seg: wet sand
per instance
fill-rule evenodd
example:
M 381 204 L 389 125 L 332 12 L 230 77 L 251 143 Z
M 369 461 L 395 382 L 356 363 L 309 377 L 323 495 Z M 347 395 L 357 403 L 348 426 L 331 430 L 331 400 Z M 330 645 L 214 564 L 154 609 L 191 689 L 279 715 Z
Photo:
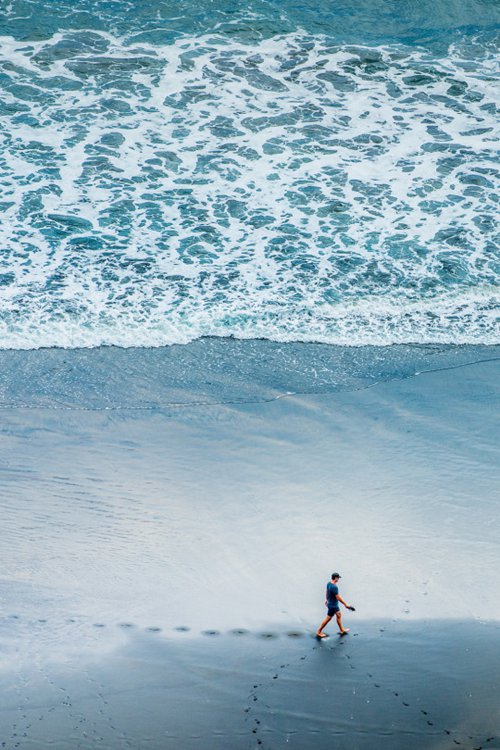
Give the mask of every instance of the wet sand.
M 126 638 L 106 658 L 73 659 L 64 663 L 42 662 L 25 667 L 14 677 L 2 676 L 2 736 L 6 747 L 73 747 L 294 748 L 393 748 L 498 748 L 498 701 L 491 680 L 500 670 L 500 628 L 493 624 L 372 622 L 365 621 L 345 638 L 333 636 L 320 642 L 301 631 L 209 632 L 177 638 L 161 632 L 138 631 L 131 624 Z
M 499 558 L 498 347 L 409 347 L 372 350 L 211 340 L 175 350 L 1 352 L 0 400 L 2 408 L 0 484 L 3 526 L 0 637 L 2 659 L 0 733 L 4 748 L 151 748 L 268 748 L 499 748 L 500 596 L 496 575 Z M 311 636 L 324 614 L 324 584 L 334 568 L 343 572 L 341 592 L 358 610 L 345 615 L 350 635 L 318 642 Z

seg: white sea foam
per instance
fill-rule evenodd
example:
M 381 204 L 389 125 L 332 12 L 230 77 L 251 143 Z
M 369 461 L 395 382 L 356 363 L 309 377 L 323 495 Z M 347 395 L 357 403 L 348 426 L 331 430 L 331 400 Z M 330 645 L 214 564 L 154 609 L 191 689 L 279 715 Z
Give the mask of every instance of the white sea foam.
M 24 43 L 1 37 L 0 54 L 5 78 L 2 109 L 6 123 L 0 148 L 1 209 L 0 242 L 0 347 L 33 348 L 42 346 L 155 345 L 185 342 L 202 335 L 250 337 L 359 344 L 424 341 L 496 344 L 500 339 L 497 319 L 499 255 L 494 235 L 497 198 L 495 57 L 486 48 L 470 57 L 466 48 L 453 47 L 439 60 L 420 48 L 332 46 L 326 40 L 299 33 L 247 44 L 216 35 L 180 39 L 170 45 L 131 44 L 101 32 L 68 32 L 44 41 Z

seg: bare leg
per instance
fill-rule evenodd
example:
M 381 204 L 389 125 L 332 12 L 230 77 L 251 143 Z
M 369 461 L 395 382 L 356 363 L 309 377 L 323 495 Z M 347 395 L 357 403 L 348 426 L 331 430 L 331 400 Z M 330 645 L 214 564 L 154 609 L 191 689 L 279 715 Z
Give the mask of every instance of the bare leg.
M 340 632 L 342 635 L 348 633 L 349 629 L 344 628 L 342 622 L 342 616 L 340 610 L 336 612 L 336 618 L 337 622 Z
M 317 637 L 321 638 L 328 637 L 322 632 L 326 625 L 332 620 L 332 616 L 327 615 L 321 624 L 316 633 Z

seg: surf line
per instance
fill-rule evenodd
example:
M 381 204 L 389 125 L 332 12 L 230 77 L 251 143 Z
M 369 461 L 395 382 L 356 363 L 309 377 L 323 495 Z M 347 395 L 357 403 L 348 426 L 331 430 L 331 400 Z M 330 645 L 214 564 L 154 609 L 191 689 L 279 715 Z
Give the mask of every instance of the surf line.
M 209 401 L 174 402 L 160 402 L 155 404 L 127 405 L 122 404 L 101 406 L 80 406 L 60 404 L 51 404 L 47 405 L 37 404 L 0 403 L 0 410 L 27 410 L 50 411 L 90 412 L 135 411 L 157 411 L 170 408 L 181 409 L 233 405 L 269 404 L 287 398 L 298 396 L 314 396 L 329 395 L 337 393 L 353 393 L 365 391 L 392 382 L 408 380 L 430 374 L 450 371 L 480 364 L 486 364 L 500 361 L 500 357 L 491 357 L 489 358 L 481 358 L 457 364 L 414 371 L 406 375 L 399 375 L 385 379 L 376 380 L 371 383 L 350 388 L 333 388 L 287 391 L 266 398 L 244 399 L 233 399 Z

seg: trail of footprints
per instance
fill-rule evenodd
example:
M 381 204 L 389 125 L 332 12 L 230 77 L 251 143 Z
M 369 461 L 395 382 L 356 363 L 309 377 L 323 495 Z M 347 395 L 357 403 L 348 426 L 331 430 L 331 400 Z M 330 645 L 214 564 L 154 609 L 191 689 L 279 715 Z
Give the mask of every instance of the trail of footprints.
M 271 710 L 271 706 L 263 702 L 259 696 L 259 692 L 263 687 L 270 688 L 274 681 L 278 680 L 283 671 L 292 665 L 297 666 L 308 658 L 306 654 L 301 654 L 298 660 L 280 665 L 270 677 L 268 683 L 261 682 L 253 685 L 248 697 L 248 704 L 245 708 L 246 720 L 251 720 L 253 725 L 252 731 L 258 748 L 265 750 L 263 737 L 261 729 L 263 721 L 259 718 L 261 704 L 264 709 Z M 462 739 L 458 738 L 452 730 L 441 727 L 429 711 L 418 707 L 418 718 L 426 723 L 427 727 L 435 727 L 437 731 L 441 730 L 451 741 L 450 749 L 459 746 L 466 750 L 487 750 L 489 744 L 498 739 L 492 736 L 485 738 L 481 744 L 470 744 Z M 379 682 L 373 681 L 372 684 L 375 688 L 388 690 L 405 708 L 411 708 L 411 705 L 400 692 L 385 687 Z M 311 651 L 326 647 L 333 650 L 347 642 L 341 638 L 334 646 L 326 646 L 323 641 L 312 647 Z M 352 656 L 346 653 L 345 657 L 348 661 L 350 669 L 355 670 L 358 668 L 352 663 Z M 373 674 L 365 671 L 364 676 L 371 681 L 375 679 Z M 474 737 L 468 736 L 470 743 L 474 742 Z M 294 638 L 301 634 L 288 633 Z M 380 632 L 384 633 L 386 629 L 381 627 Z M 260 704 L 258 709 L 256 704 Z
M 29 697 L 24 690 L 29 684 L 30 680 L 21 675 L 15 689 L 18 696 L 17 720 L 12 724 L 12 729 L 9 739 L 0 741 L 0 747 L 18 749 L 24 740 L 31 743 L 29 731 L 32 727 L 32 722 L 41 722 L 46 720 L 48 714 L 59 713 L 59 720 L 64 712 L 68 716 L 72 732 L 72 746 L 76 749 L 88 744 L 89 739 L 95 746 L 101 746 L 104 739 L 98 728 L 96 721 L 91 720 L 80 711 L 74 710 L 72 697 L 65 686 L 57 684 L 49 673 L 43 667 L 39 667 L 39 674 L 47 684 L 50 691 L 62 693 L 60 699 L 56 705 L 40 708 L 40 712 L 31 710 L 31 721 L 28 717 Z M 98 712 L 108 724 L 120 744 L 127 748 L 132 748 L 133 744 L 124 733 L 119 731 L 113 724 L 113 720 L 106 711 L 105 687 L 90 676 L 87 671 L 83 675 L 92 686 L 100 701 Z M 80 741 L 74 733 L 80 734 Z M 119 747 L 118 743 L 114 742 L 113 746 Z
M 448 736 L 455 746 L 460 746 L 474 750 L 486 750 L 487 745 L 495 740 L 495 737 L 489 737 L 484 740 L 482 744 L 471 746 L 463 740 L 458 739 L 453 731 L 446 728 L 440 727 L 440 723 L 432 715 L 432 713 L 422 708 L 417 708 L 419 719 L 424 722 L 430 727 L 436 727 L 436 731 L 441 731 Z M 384 686 L 379 682 L 373 682 L 372 685 L 378 689 L 383 689 L 390 692 L 405 708 L 411 708 L 411 704 L 400 692 Z M 357 669 L 352 663 L 350 655 L 346 655 L 351 669 Z M 370 680 L 374 680 L 374 675 L 369 672 L 364 673 Z M 469 735 L 467 740 L 474 741 L 474 737 Z M 381 629 L 381 632 L 385 632 L 385 629 Z
M 30 741 L 29 732 L 34 721 L 45 721 L 50 714 L 58 715 L 59 721 L 66 717 L 72 732 L 72 746 L 76 750 L 91 743 L 97 747 L 102 747 L 104 739 L 97 720 L 77 710 L 74 705 L 75 701 L 67 687 L 54 680 L 50 672 L 44 666 L 38 666 L 38 672 L 52 694 L 60 694 L 60 698 L 48 707 L 40 709 L 40 714 L 34 711 L 28 712 L 30 699 L 26 689 L 29 685 L 30 680 L 19 673 L 15 690 L 17 697 L 16 720 L 13 722 L 9 738 L 0 738 L 0 747 L 15 750 Z M 83 676 L 91 686 L 93 695 L 97 696 L 98 702 L 97 714 L 107 726 L 114 738 L 113 747 L 134 748 L 134 743 L 123 731 L 118 729 L 108 709 L 108 702 L 106 698 L 106 687 L 89 674 L 88 670 L 80 670 L 78 674 Z M 27 620 L 16 613 L 1 619 L 21 626 L 51 628 L 51 622 L 44 618 Z M 239 637 L 252 635 L 263 640 L 272 640 L 278 638 L 280 634 L 268 631 L 260 631 L 255 633 L 243 628 L 234 628 L 229 631 L 229 635 Z M 113 626 L 126 631 L 141 630 L 136 624 L 127 621 L 118 623 Z M 168 632 L 157 626 L 147 626 L 142 631 L 153 635 Z M 222 631 L 207 628 L 200 633 L 207 637 L 215 637 L 223 635 Z M 97 631 L 105 630 L 108 626 L 104 622 L 84 623 Z M 190 627 L 182 625 L 173 628 L 173 632 L 186 635 L 192 631 Z M 65 625 L 77 624 L 82 627 L 82 622 L 75 618 L 66 618 Z M 285 635 L 295 639 L 303 635 L 302 631 L 290 631 Z
M 252 722 L 251 732 L 255 739 L 256 747 L 264 749 L 264 741 L 262 733 L 262 721 L 258 715 L 255 704 L 259 703 L 266 709 L 272 709 L 259 698 L 259 691 L 264 687 L 270 687 L 289 666 L 297 666 L 309 657 L 303 653 L 293 662 L 281 664 L 270 676 L 268 684 L 263 682 L 254 684 L 248 695 L 248 704 L 245 708 L 246 720 Z M 80 712 L 73 710 L 72 700 L 65 688 L 56 685 L 49 674 L 40 667 L 40 672 L 51 688 L 59 690 L 63 694 L 60 706 L 65 708 L 73 724 L 73 731 L 79 730 L 85 740 L 92 739 L 96 744 L 104 741 L 100 735 L 95 721 L 90 721 Z M 19 716 L 18 720 L 12 724 L 12 732 L 8 746 L 6 741 L 0 741 L 0 747 L 18 748 L 22 740 L 28 738 L 28 732 L 32 725 L 28 720 L 26 711 L 29 698 L 22 689 L 28 685 L 28 680 L 22 676 L 16 688 L 19 699 L 17 712 Z M 431 712 L 423 708 L 417 708 L 419 719 L 429 727 L 433 727 L 449 737 L 451 743 L 450 748 L 460 746 L 465 750 L 487 750 L 489 744 L 498 738 L 489 736 L 480 744 L 471 744 L 457 737 L 454 732 L 440 725 Z M 130 748 L 134 745 L 124 732 L 118 730 L 107 710 L 108 703 L 105 697 L 105 686 L 90 676 L 88 672 L 84 672 L 84 676 L 96 692 L 100 702 L 98 712 L 124 748 Z M 370 671 L 363 674 L 375 688 L 389 691 L 400 704 L 406 708 L 412 708 L 410 702 L 399 692 L 378 682 Z M 253 635 L 264 640 L 271 640 L 281 637 L 279 633 L 268 631 L 255 633 L 243 628 L 235 628 L 227 632 L 233 636 Z M 312 646 L 312 650 L 323 648 L 336 649 L 339 645 L 343 645 L 347 642 L 343 638 L 333 646 L 327 646 L 324 641 Z M 307 634 L 302 630 L 290 630 L 284 635 L 291 639 L 299 639 Z M 204 637 L 215 637 L 222 635 L 221 631 L 214 629 L 207 629 L 200 632 Z M 124 630 L 131 630 L 137 627 L 133 622 L 120 622 L 117 627 Z M 179 634 L 191 632 L 191 627 L 181 625 L 172 629 Z M 155 634 L 162 632 L 162 628 L 155 626 L 143 628 L 145 632 Z M 345 657 L 351 670 L 358 669 L 349 653 Z M 401 614 L 410 614 L 410 600 L 406 600 Z M 91 625 L 97 630 L 106 629 L 106 623 L 96 622 Z M 16 614 L 12 614 L 7 619 L 22 622 L 22 618 Z M 38 619 L 37 625 L 51 625 L 47 619 Z M 66 624 L 77 623 L 76 619 L 68 618 Z M 48 712 L 56 711 L 56 706 L 48 707 Z M 380 628 L 381 638 L 387 629 Z M 37 719 L 42 722 L 44 718 L 43 712 Z M 473 743 L 474 738 L 469 735 L 468 740 Z
M 265 709 L 272 709 L 269 705 L 264 704 L 259 698 L 259 691 L 265 687 L 270 688 L 274 681 L 279 679 L 281 673 L 293 664 L 296 666 L 307 659 L 307 655 L 301 654 L 298 661 L 283 664 L 271 675 L 268 683 L 260 683 L 254 684 L 249 694 L 249 702 L 244 710 L 247 722 L 250 718 L 253 724 L 252 733 L 255 737 L 257 747 L 264 750 L 264 741 L 262 733 L 262 720 L 258 717 L 256 704 L 261 703 Z M 418 718 L 429 727 L 435 727 L 435 731 L 440 731 L 449 738 L 451 744 L 449 749 L 460 746 L 465 750 L 487 750 L 489 744 L 493 742 L 498 738 L 492 736 L 485 738 L 481 744 L 472 744 L 475 738 L 469 735 L 467 741 L 458 738 L 455 732 L 447 728 L 440 726 L 440 722 L 433 717 L 431 712 L 423 708 L 418 708 Z M 382 689 L 390 692 L 394 698 L 406 708 L 412 708 L 410 703 L 400 692 L 384 686 L 381 682 L 373 681 L 372 685 L 377 689 Z M 311 649 L 326 648 L 333 650 L 347 642 L 341 638 L 334 646 L 327 646 L 323 640 Z M 410 600 L 406 598 L 402 611 L 403 615 L 410 615 Z M 350 654 L 344 655 L 351 670 L 357 670 Z M 371 681 L 375 679 L 373 673 L 367 672 L 363 675 Z M 289 636 L 296 637 L 304 635 L 300 632 L 289 632 Z M 387 628 L 379 628 L 382 638 Z M 423 587 L 427 587 L 428 581 L 422 581 Z M 422 595 L 427 596 L 428 592 L 424 590 Z M 397 623 L 397 619 L 392 622 Z
M 142 627 L 130 622 L 120 622 L 109 626 L 102 622 L 86 623 L 79 621 L 74 618 L 69 618 L 64 621 L 66 625 L 75 624 L 79 624 L 81 628 L 87 625 L 93 629 L 98 630 L 103 630 L 109 627 L 116 627 L 122 630 L 136 630 L 148 633 L 196 633 L 189 626 L 181 625 L 168 630 L 157 626 L 152 626 Z M 215 629 L 206 629 L 197 632 L 202 635 L 209 637 L 214 637 L 228 634 L 234 636 L 252 635 L 263 640 L 269 640 L 278 638 L 284 635 L 290 638 L 297 638 L 306 634 L 302 631 L 290 631 L 284 634 L 270 631 L 259 631 L 255 632 L 244 628 L 234 628 L 227 631 L 223 631 Z M 51 624 L 47 619 L 25 620 L 18 614 L 12 614 L 4 618 L 0 618 L 0 622 L 8 620 L 21 622 L 25 625 L 31 626 L 38 625 L 47 625 L 49 628 Z
M 12 723 L 11 746 L 15 748 L 19 747 L 22 740 L 28 737 L 28 730 L 31 726 L 30 722 L 26 722 L 27 716 L 25 712 L 27 707 L 28 698 L 25 694 L 23 695 L 22 689 L 27 686 L 27 681 L 23 675 L 19 675 L 20 679 L 15 689 L 18 699 L 17 711 L 18 717 L 16 721 Z M 1 747 L 7 747 L 7 743 L 2 740 Z
M 258 716 L 256 704 L 259 702 L 258 691 L 264 687 L 264 683 L 255 683 L 250 691 L 248 697 L 249 703 L 244 710 L 246 717 L 246 721 L 250 720 L 252 723 L 252 729 L 251 731 L 254 736 L 257 747 L 264 749 L 264 742 L 261 730 L 262 729 L 261 720 Z M 293 664 L 298 663 L 307 659 L 307 655 L 301 654 L 298 660 L 280 665 L 278 669 L 274 671 L 271 680 L 278 680 L 281 673 Z M 302 637 L 304 634 L 300 631 L 289 631 L 286 636 L 294 639 Z M 260 701 L 267 710 L 272 707 Z M 316 650 L 319 646 L 313 646 L 311 650 Z

